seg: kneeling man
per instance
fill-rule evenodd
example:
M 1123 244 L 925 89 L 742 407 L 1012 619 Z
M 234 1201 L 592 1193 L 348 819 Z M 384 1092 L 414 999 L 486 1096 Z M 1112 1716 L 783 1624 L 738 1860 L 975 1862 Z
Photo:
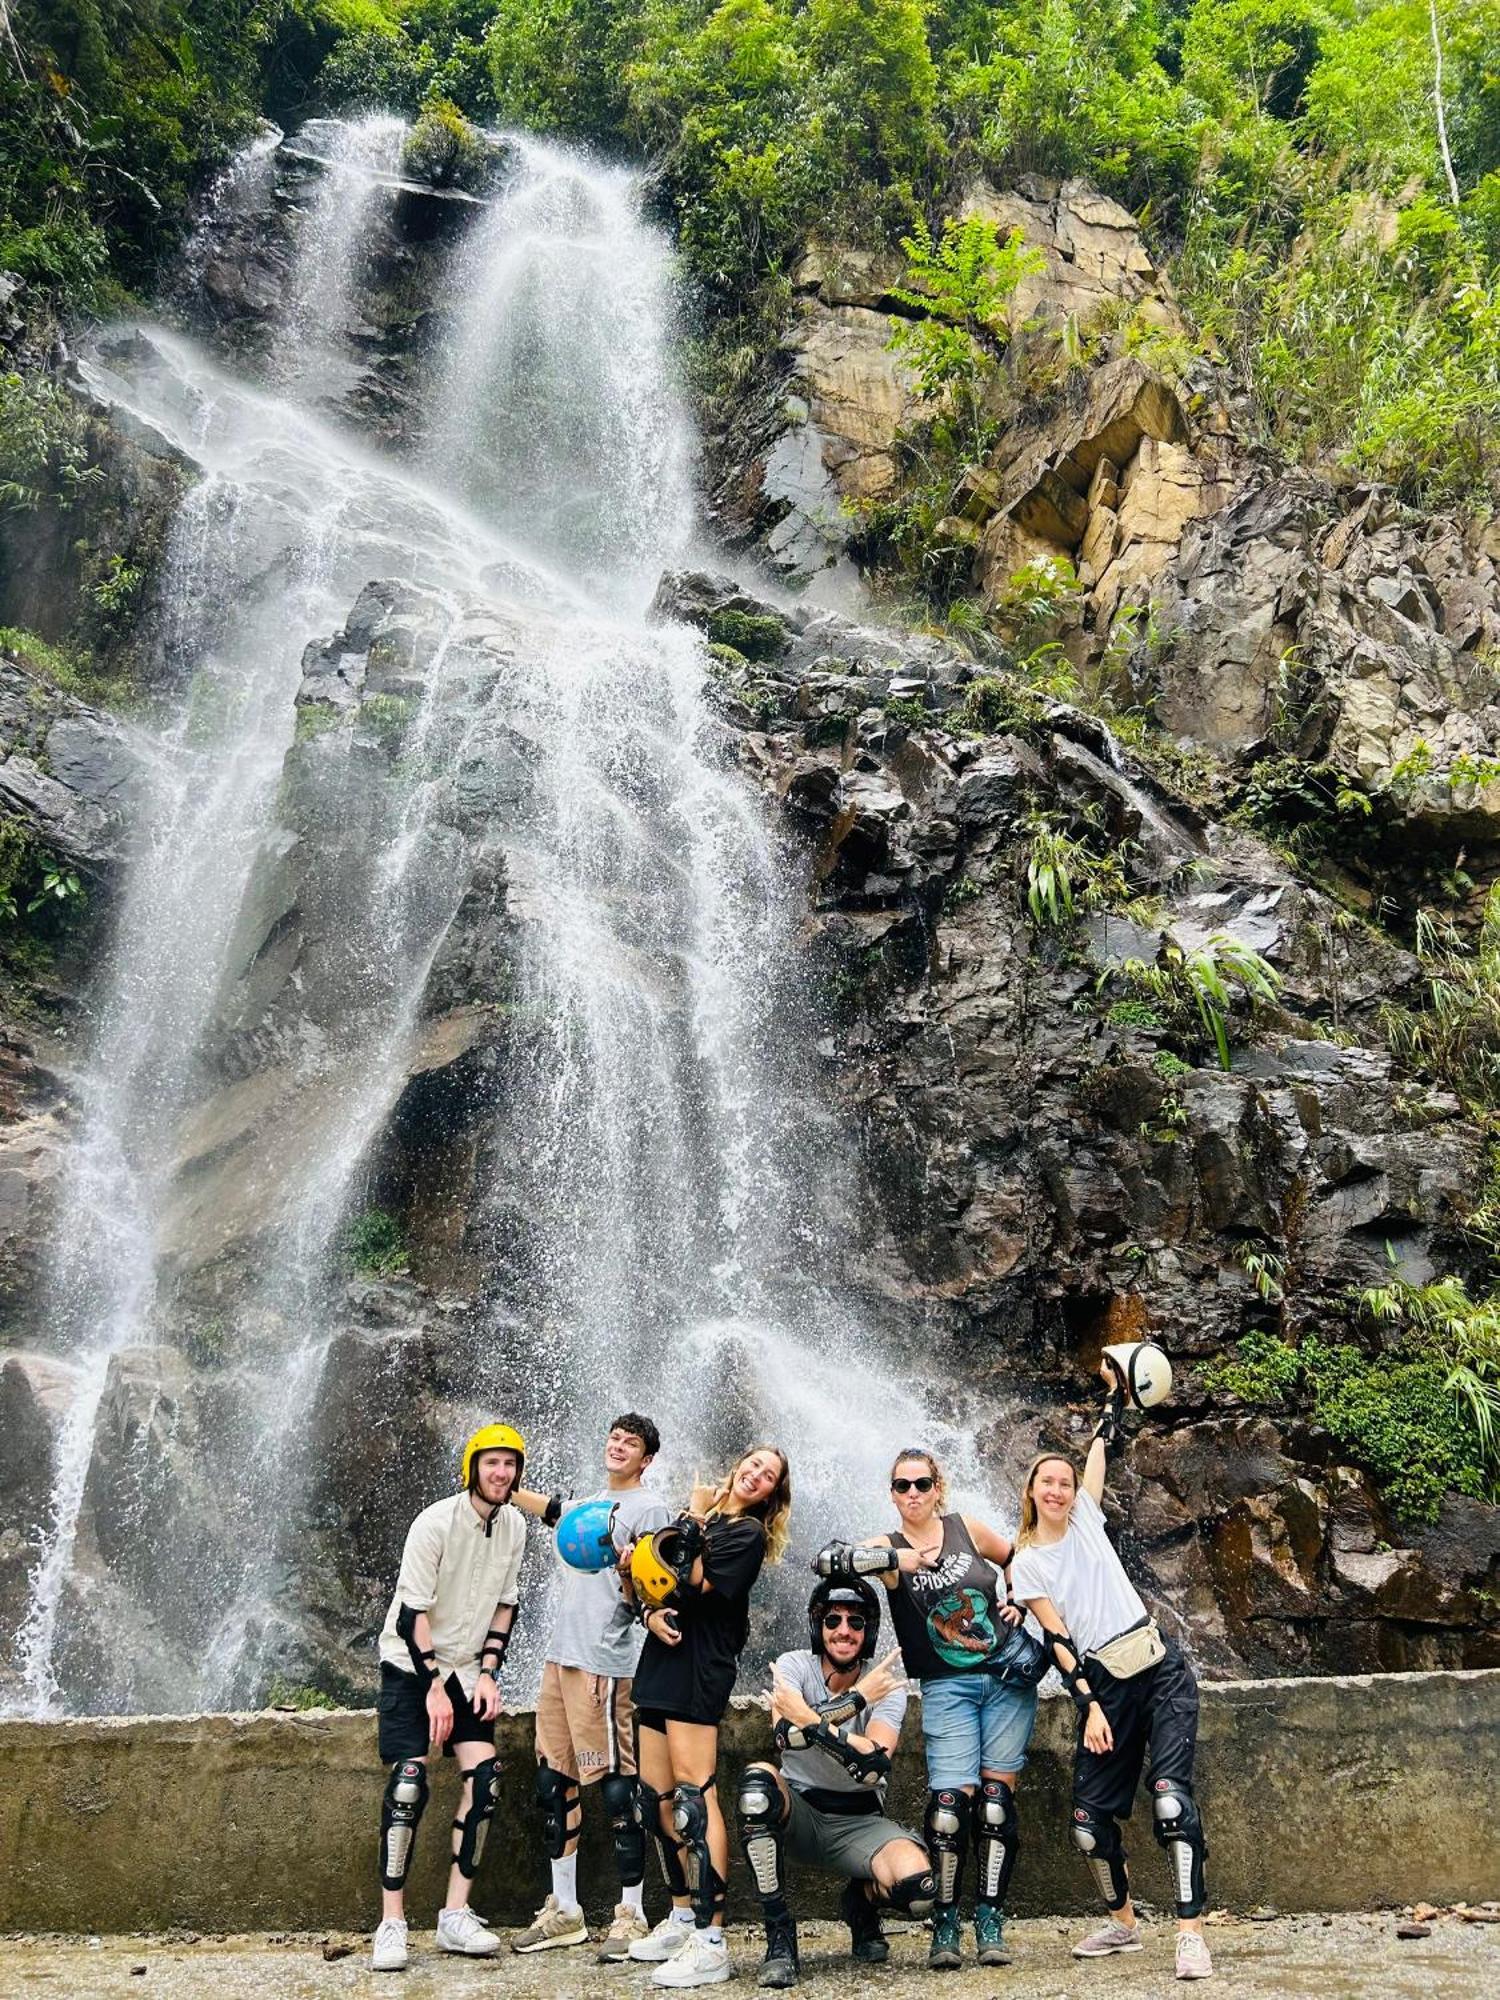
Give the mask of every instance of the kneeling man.
M 881 1910 L 888 1906 L 903 1916 L 923 1917 L 931 1908 L 936 1889 L 928 1855 L 910 1832 L 884 1815 L 884 1792 L 907 1703 L 896 1652 L 872 1666 L 881 1613 L 879 1592 L 863 1577 L 820 1580 L 808 1604 L 810 1647 L 785 1653 L 774 1663 L 771 1708 L 781 1765 L 751 1764 L 741 1778 L 737 1800 L 738 1829 L 763 1907 L 768 1944 L 758 1981 L 763 1988 L 788 1988 L 798 1980 L 797 1932 L 784 1889 L 784 1856 L 848 1877 L 841 1904 L 855 1959 L 881 1963 L 890 1951 L 881 1929 Z

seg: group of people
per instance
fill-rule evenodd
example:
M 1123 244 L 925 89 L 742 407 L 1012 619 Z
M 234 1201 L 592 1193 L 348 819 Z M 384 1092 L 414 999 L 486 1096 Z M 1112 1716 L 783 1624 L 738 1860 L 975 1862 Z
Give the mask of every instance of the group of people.
M 831 1541 L 816 1557 L 805 1644 L 775 1659 L 767 1698 L 775 1754 L 743 1770 L 729 1812 L 718 1796 L 718 1735 L 748 1637 L 750 1598 L 763 1565 L 783 1557 L 792 1500 L 788 1456 L 774 1444 L 750 1448 L 717 1486 L 696 1488 L 680 1512 L 641 1482 L 661 1443 L 652 1419 L 630 1412 L 614 1420 L 604 1446 L 607 1565 L 563 1569 L 536 1712 L 536 1793 L 552 1889 L 511 1950 L 525 1954 L 588 1944 L 576 1878 L 583 1791 L 597 1787 L 610 1827 L 620 1896 L 597 1958 L 654 1967 L 653 1984 L 688 1989 L 732 1976 L 723 1930 L 732 1813 L 766 1928 L 760 1985 L 787 1988 L 799 1980 L 798 1935 L 786 1884 L 789 1859 L 839 1876 L 853 1957 L 871 1965 L 888 1957 L 882 1915 L 930 1920 L 929 1966 L 961 1966 L 963 1881 L 971 1849 L 975 1867 L 974 1938 L 980 1965 L 1006 1964 L 1005 1905 L 1020 1846 L 1016 1792 L 1036 1718 L 1038 1682 L 1055 1666 L 1078 1711 L 1071 1830 L 1106 1905 L 1106 1920 L 1072 1948 L 1081 1959 L 1141 1950 L 1122 1837 L 1149 1749 L 1153 1831 L 1166 1854 L 1178 1920 L 1176 1976 L 1197 1980 L 1213 1970 L 1202 1932 L 1205 1843 L 1192 1785 L 1199 1701 L 1191 1667 L 1146 1611 L 1107 1536 L 1101 1502 L 1127 1389 L 1105 1363 L 1111 1392 L 1081 1470 L 1067 1453 L 1043 1452 L 1027 1470 L 1016 1538 L 948 1507 L 942 1469 L 927 1449 L 903 1450 L 890 1473 L 897 1527 L 859 1541 Z M 379 1753 L 388 1768 L 379 1835 L 383 1914 L 373 1942 L 375 1970 L 406 1965 L 405 1888 L 434 1754 L 452 1755 L 463 1777 L 438 1947 L 471 1956 L 497 1953 L 501 1941 L 469 1903 L 496 1797 L 495 1725 L 514 1622 L 527 1515 L 568 1534 L 567 1501 L 524 1487 L 525 1443 L 511 1426 L 480 1429 L 462 1452 L 459 1492 L 424 1510 L 412 1525 L 380 1644 Z M 887 1815 L 885 1793 L 912 1680 L 919 1684 L 928 1791 L 920 1834 Z M 648 1845 L 654 1846 L 671 1905 L 653 1926 L 642 1903 Z M 878 1658 L 883 1599 L 897 1645 Z

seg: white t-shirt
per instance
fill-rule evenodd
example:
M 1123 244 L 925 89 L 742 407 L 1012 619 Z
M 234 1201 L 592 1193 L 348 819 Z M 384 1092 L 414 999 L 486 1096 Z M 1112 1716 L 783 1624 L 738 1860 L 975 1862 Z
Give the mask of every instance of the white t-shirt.
M 1032 1543 L 1018 1550 L 1010 1567 L 1014 1595 L 1023 1602 L 1042 1597 L 1050 1599 L 1081 1651 L 1090 1652 L 1147 1618 L 1146 1606 L 1130 1582 L 1107 1533 L 1103 1511 L 1088 1492 L 1079 1487 L 1064 1536 L 1054 1544 Z
M 589 1573 L 572 1569 L 558 1558 L 560 1579 L 552 1630 L 545 1655 L 546 1661 L 612 1679 L 632 1678 L 647 1634 L 624 1605 L 615 1569 Z M 662 1494 L 638 1487 L 616 1492 L 608 1489 L 590 1497 L 612 1502 L 616 1509 L 613 1536 L 618 1551 L 647 1532 L 665 1526 L 675 1515 Z
M 396 1628 L 402 1604 L 428 1615 L 439 1678 L 456 1673 L 466 1693 L 472 1697 L 478 1677 L 478 1656 L 498 1603 L 516 1604 L 525 1533 L 524 1521 L 515 1506 L 502 1505 L 494 1515 L 491 1534 L 485 1535 L 485 1523 L 464 1492 L 430 1506 L 416 1517 L 407 1535 L 397 1586 L 379 1642 L 380 1661 L 410 1675 L 414 1670 L 410 1650 Z

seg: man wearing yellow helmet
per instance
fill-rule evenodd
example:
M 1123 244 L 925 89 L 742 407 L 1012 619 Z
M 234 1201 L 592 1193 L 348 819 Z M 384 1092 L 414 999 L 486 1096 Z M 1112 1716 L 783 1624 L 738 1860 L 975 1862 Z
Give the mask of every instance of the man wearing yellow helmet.
M 423 1510 L 408 1531 L 395 1593 L 380 1637 L 379 1755 L 391 1767 L 382 1810 L 380 1855 L 383 1913 L 374 1941 L 372 1965 L 375 1970 L 399 1970 L 408 1962 L 404 1893 L 417 1827 L 428 1799 L 427 1758 L 434 1751 L 455 1757 L 463 1777 L 446 1903 L 437 1920 L 438 1948 L 467 1955 L 492 1955 L 500 1942 L 468 1904 L 495 1799 L 494 1724 L 502 1707 L 498 1679 L 515 1618 L 525 1525 L 510 1501 L 524 1468 L 525 1441 L 511 1426 L 493 1423 L 473 1433 L 460 1456 L 460 1492 Z

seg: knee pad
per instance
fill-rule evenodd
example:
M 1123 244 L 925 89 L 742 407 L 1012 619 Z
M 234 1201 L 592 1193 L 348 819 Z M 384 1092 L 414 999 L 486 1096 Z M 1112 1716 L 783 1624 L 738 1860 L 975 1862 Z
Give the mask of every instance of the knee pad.
M 701 1926 L 713 1921 L 716 1907 L 726 1885 L 714 1869 L 708 1843 L 707 1785 L 678 1784 L 673 1795 L 673 1823 L 682 1852 L 682 1860 L 695 1917 Z
M 774 1774 L 764 1769 L 752 1767 L 741 1773 L 736 1800 L 738 1834 L 763 1904 L 785 1904 L 782 1875 L 783 1803 Z
M 688 1894 L 688 1885 L 683 1868 L 680 1848 L 674 1836 L 668 1833 L 662 1824 L 663 1795 L 641 1780 L 639 1787 L 640 1806 L 644 1828 L 651 1834 L 666 1889 L 674 1899 Z
M 898 1879 L 889 1889 L 882 1892 L 882 1899 L 894 1909 L 913 1919 L 922 1920 L 930 1914 L 936 1900 L 936 1879 L 932 1871 L 928 1870 Z
M 612 1773 L 602 1780 L 601 1789 L 604 1805 L 609 1818 L 616 1864 L 621 1886 L 627 1888 L 638 1886 L 643 1880 L 645 1864 L 645 1834 L 639 1785 L 636 1778 Z
M 1085 1857 L 1107 1907 L 1112 1911 L 1122 1908 L 1128 1899 L 1129 1889 L 1123 1845 L 1118 1824 L 1112 1817 L 1092 1814 L 1087 1808 L 1075 1806 L 1073 1810 L 1072 1833 L 1075 1845 Z
M 382 1888 L 397 1891 L 405 1886 L 417 1828 L 428 1801 L 429 1789 L 425 1766 L 420 1760 L 410 1759 L 393 1764 L 385 1790 L 381 1818 L 380 1863 Z
M 924 1820 L 924 1833 L 936 1881 L 936 1902 L 938 1906 L 950 1906 L 958 1900 L 966 1851 L 969 1804 L 964 1792 L 956 1789 L 929 1790 Z
M 480 1861 L 488 1829 L 496 1805 L 498 1765 L 496 1758 L 490 1757 L 480 1762 L 469 1775 L 470 1801 L 468 1811 L 452 1823 L 459 1839 L 455 1860 L 461 1874 L 472 1880 Z
M 973 1833 L 978 1864 L 977 1898 L 981 1903 L 1004 1905 L 1019 1846 L 1019 1821 L 1012 1791 L 1002 1780 L 984 1779 L 973 1799 Z
M 1177 1780 L 1165 1779 L 1152 1782 L 1153 1828 L 1156 1839 L 1165 1848 L 1172 1874 L 1177 1916 L 1195 1917 L 1201 1914 L 1206 1900 L 1204 1865 L 1207 1853 L 1200 1812 L 1189 1788 Z
M 544 1760 L 538 1766 L 536 1778 L 536 1796 L 543 1815 L 543 1850 L 552 1861 L 564 1856 L 569 1835 L 577 1829 L 573 1823 L 573 1810 L 578 1801 L 578 1787 L 571 1778 L 552 1769 Z

